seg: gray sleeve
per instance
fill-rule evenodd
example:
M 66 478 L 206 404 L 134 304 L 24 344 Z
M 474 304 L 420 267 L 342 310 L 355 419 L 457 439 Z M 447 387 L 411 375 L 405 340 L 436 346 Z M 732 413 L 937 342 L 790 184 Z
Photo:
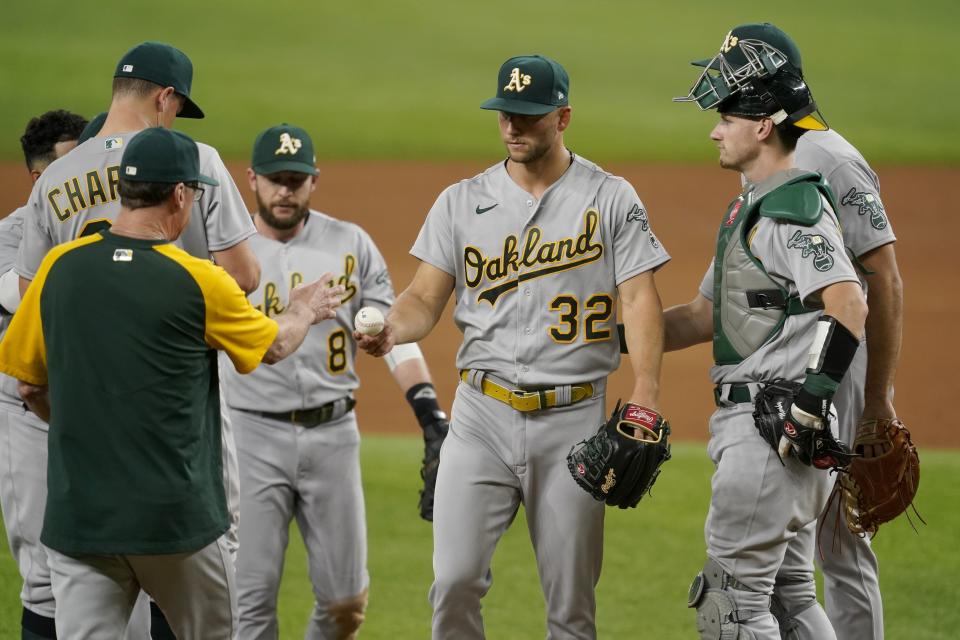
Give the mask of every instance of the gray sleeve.
M 203 144 L 200 148 L 205 151 L 201 156 L 202 162 L 201 173 L 213 178 L 219 182 L 219 187 L 207 186 L 199 204 L 204 219 L 208 248 L 211 252 L 229 249 L 256 233 L 251 217 L 234 181 L 216 150 Z
M 55 245 L 46 224 L 45 212 L 39 201 L 39 187 L 41 180 L 35 184 L 27 205 L 23 209 L 23 219 L 22 236 L 14 268 L 17 274 L 32 281 L 43 259 L 49 251 Z
M 851 249 L 856 256 L 861 256 L 873 249 L 895 241 L 896 238 L 880 198 L 878 180 L 874 172 L 868 167 L 857 162 L 849 161 L 840 165 L 825 177 L 834 192 L 838 206 L 837 214 L 842 228 L 845 245 Z
M 602 213 L 608 217 L 612 233 L 612 241 L 615 281 L 617 285 L 643 272 L 654 270 L 669 261 L 670 257 L 652 230 L 646 209 L 631 184 L 624 179 L 609 179 L 604 187 L 612 185 L 613 189 L 602 189 L 598 197 L 598 205 Z
M 392 306 L 395 298 L 394 291 L 385 260 L 370 236 L 363 230 L 358 227 L 359 239 L 358 258 L 361 275 L 361 286 L 363 305 L 379 307 L 384 312 Z
M 708 300 L 713 301 L 714 295 L 713 296 L 714 286 L 714 265 L 715 259 L 712 259 L 707 270 L 704 275 L 699 286 L 699 293 Z
M 456 277 L 456 260 L 454 242 L 451 202 L 455 185 L 446 189 L 438 198 L 429 212 L 410 252 L 415 257 L 451 275 Z
M 19 247 L 23 233 L 23 226 L 25 207 L 21 207 L 0 221 L 0 274 L 6 273 L 13 267 L 17 257 Z
M 771 275 L 778 275 L 793 283 L 798 294 L 805 303 L 813 296 L 811 302 L 818 302 L 816 294 L 829 285 L 845 281 L 860 283 L 854 267 L 844 248 L 839 226 L 832 212 L 824 200 L 825 213 L 815 225 L 807 226 L 762 219 L 751 247 L 751 251 L 758 257 Z

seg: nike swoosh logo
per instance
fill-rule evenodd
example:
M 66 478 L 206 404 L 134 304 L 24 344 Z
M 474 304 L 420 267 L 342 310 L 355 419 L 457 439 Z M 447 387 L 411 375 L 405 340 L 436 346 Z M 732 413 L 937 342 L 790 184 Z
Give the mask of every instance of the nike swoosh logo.
M 497 203 L 493 205 L 488 207 L 482 208 L 478 205 L 476 208 L 476 214 L 480 215 L 489 211 L 498 206 L 499 203 Z

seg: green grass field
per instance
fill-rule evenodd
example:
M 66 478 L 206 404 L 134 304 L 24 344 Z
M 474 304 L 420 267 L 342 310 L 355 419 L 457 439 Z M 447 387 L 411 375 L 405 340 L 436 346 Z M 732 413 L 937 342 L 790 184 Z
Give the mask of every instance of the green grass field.
M 624 639 L 640 638 L 677 639 L 695 637 L 691 612 L 685 606 L 687 586 L 704 561 L 702 523 L 708 501 L 711 467 L 702 444 L 680 443 L 658 482 L 653 499 L 645 499 L 637 510 L 608 510 L 604 570 L 598 593 L 598 637 Z M 410 437 L 366 436 L 362 456 L 368 518 L 371 601 L 362 637 L 368 640 L 403 640 L 429 637 L 430 609 L 425 596 L 432 580 L 430 526 L 418 518 L 416 511 L 417 469 L 421 443 Z M 955 542 L 960 520 L 955 504 L 960 482 L 960 451 L 922 451 L 923 477 L 917 506 L 929 524 L 915 533 L 904 518 L 883 527 L 874 544 L 880 558 L 887 638 L 918 640 L 954 638 L 960 622 L 956 604 L 956 576 L 960 574 L 960 559 Z M 487 634 L 492 639 L 531 639 L 545 636 L 544 608 L 522 512 L 493 557 L 494 586 L 483 604 Z M 294 533 L 289 551 L 280 602 L 281 638 L 302 638 L 312 600 L 302 545 Z M 13 638 L 19 633 L 19 578 L 8 550 L 0 548 L 0 638 Z
M 110 80 L 118 58 L 132 45 L 147 39 L 170 41 L 189 53 L 196 66 L 193 95 L 209 115 L 203 122 L 180 121 L 179 128 L 217 147 L 228 158 L 245 159 L 255 133 L 282 120 L 298 123 L 312 132 L 322 158 L 440 159 L 494 157 L 501 154 L 493 117 L 476 107 L 494 92 L 496 69 L 510 55 L 538 52 L 556 57 L 570 70 L 576 121 L 567 138 L 574 150 L 600 161 L 714 161 L 713 149 L 703 141 L 715 118 L 690 105 L 671 105 L 670 97 L 685 94 L 697 75 L 687 62 L 716 53 L 727 29 L 739 23 L 771 20 L 793 35 L 803 52 L 805 71 L 824 114 L 876 164 L 953 163 L 960 161 L 960 121 L 951 112 L 960 97 L 960 85 L 952 80 L 960 5 L 950 0 L 876 0 L 868 5 L 818 0 L 792 4 L 746 0 L 733 4 L 694 0 L 669 3 L 552 0 L 466 2 L 377 0 L 359 3 L 233 0 L 200 3 L 172 0 L 161 5 L 113 0 L 89 3 L 38 0 L 6 6 L 0 26 L 0 158 L 19 159 L 17 140 L 29 117 L 59 106 L 91 116 L 108 107 Z

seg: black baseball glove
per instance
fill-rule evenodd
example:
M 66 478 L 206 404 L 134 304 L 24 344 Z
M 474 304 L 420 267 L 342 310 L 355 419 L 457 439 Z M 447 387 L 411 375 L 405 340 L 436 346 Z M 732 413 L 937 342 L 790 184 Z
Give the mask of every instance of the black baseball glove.
M 423 488 L 420 492 L 419 507 L 421 518 L 428 521 L 433 521 L 433 512 L 434 498 L 441 447 L 449 429 L 449 423 L 444 413 L 440 411 L 435 411 L 430 421 L 425 422 L 422 426 L 424 438 L 424 457 L 420 471 L 423 482 Z
M 778 454 L 781 460 L 793 453 L 801 463 L 821 469 L 844 469 L 849 466 L 854 456 L 848 446 L 835 438 L 829 427 L 829 403 L 825 401 L 820 415 L 813 415 L 796 407 L 795 399 L 803 384 L 782 379 L 778 379 L 764 386 L 756 398 L 753 416 L 757 428 L 761 436 Z
M 621 406 L 619 401 L 609 420 L 590 438 L 574 445 L 567 457 L 568 468 L 575 481 L 595 499 L 620 508 L 636 507 L 643 495 L 649 493 L 660 472 L 661 465 L 671 457 L 668 436 L 670 432 L 669 424 L 659 413 L 631 403 Z

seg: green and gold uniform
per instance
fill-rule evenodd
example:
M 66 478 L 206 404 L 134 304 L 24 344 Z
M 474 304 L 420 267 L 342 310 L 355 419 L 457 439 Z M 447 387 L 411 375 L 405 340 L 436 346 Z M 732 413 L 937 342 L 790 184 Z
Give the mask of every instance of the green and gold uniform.
M 253 371 L 275 338 L 278 326 L 252 307 L 233 279 L 219 267 L 191 256 L 169 242 L 132 239 L 105 231 L 53 248 L 43 262 L 0 347 L 0 370 L 33 385 L 49 385 L 51 410 L 47 499 L 41 542 L 65 554 L 167 554 L 203 548 L 226 531 L 228 520 L 222 477 L 219 399 L 216 350 L 224 350 L 240 372 Z

